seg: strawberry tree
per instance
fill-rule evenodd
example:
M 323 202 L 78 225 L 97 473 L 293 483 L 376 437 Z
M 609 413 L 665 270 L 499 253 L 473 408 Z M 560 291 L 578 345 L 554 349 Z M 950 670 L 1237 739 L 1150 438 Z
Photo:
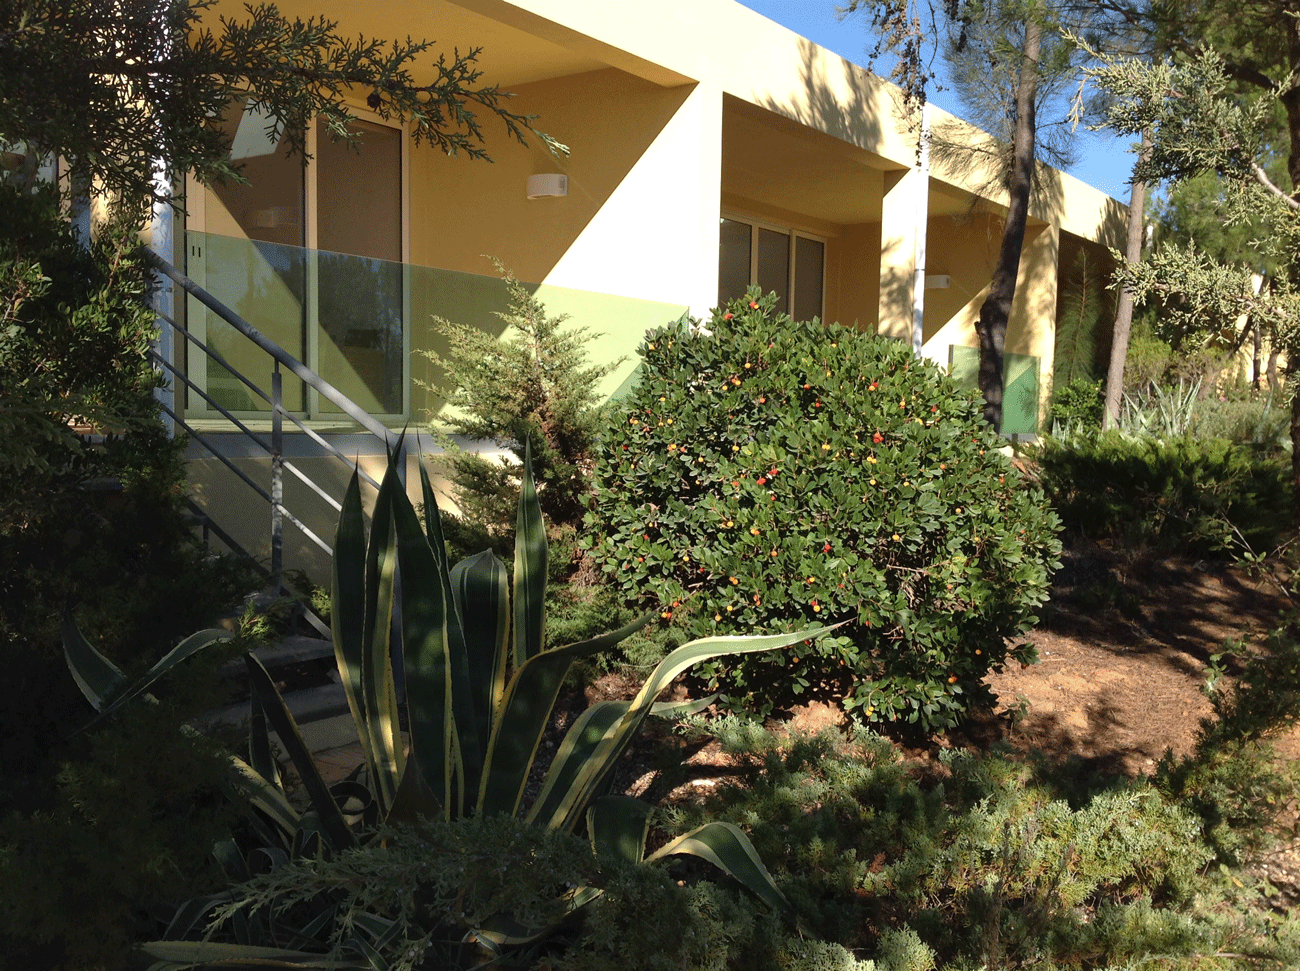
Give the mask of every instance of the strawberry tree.
M 1001 442 L 982 420 L 980 405 L 935 365 L 912 357 L 906 345 L 839 325 L 796 321 L 774 310 L 776 297 L 751 293 L 715 312 L 705 328 L 672 325 L 646 335 L 638 384 L 622 403 L 601 443 L 595 471 L 597 493 L 588 520 L 588 552 L 629 601 L 654 601 L 663 619 L 684 626 L 692 636 L 755 630 L 792 631 L 813 623 L 853 622 L 799 651 L 728 659 L 707 670 L 733 707 L 765 713 L 819 689 L 833 690 L 848 710 L 869 721 L 902 719 L 929 730 L 952 726 L 966 709 L 993 701 L 983 676 L 1010 661 L 1027 665 L 1036 659 L 1032 645 L 1010 642 L 1034 625 L 1060 551 L 1057 519 L 1039 490 L 1029 486 L 1000 449 Z

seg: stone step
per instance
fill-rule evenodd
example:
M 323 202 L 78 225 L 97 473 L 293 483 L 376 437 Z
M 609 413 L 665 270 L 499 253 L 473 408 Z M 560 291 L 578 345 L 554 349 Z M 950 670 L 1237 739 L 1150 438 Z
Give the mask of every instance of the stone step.
M 294 635 L 287 635 L 278 639 L 275 643 L 254 650 L 253 653 L 269 671 L 277 667 L 334 657 L 334 648 L 332 642 L 319 638 Z M 220 673 L 224 676 L 235 676 L 244 673 L 244 663 L 242 659 L 237 659 L 222 666 Z

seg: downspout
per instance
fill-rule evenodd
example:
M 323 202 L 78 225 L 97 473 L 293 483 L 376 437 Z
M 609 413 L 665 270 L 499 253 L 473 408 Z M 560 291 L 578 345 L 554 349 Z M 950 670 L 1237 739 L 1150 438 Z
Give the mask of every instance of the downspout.
M 154 200 L 152 207 L 149 247 L 153 254 L 169 264 L 174 262 L 175 223 L 176 215 L 172 202 L 172 188 L 169 170 L 165 160 L 155 160 L 153 183 Z M 154 296 L 154 304 L 157 317 L 157 334 L 153 348 L 159 357 L 170 365 L 176 366 L 174 329 L 165 321 L 176 320 L 174 283 L 160 271 L 155 271 L 156 290 Z M 175 437 L 175 422 L 170 413 L 176 413 L 175 381 L 167 377 L 164 384 L 155 389 L 154 395 L 164 408 L 160 417 L 170 439 Z
M 914 357 L 921 357 L 924 338 L 924 314 L 926 275 L 926 256 L 928 229 L 928 186 L 930 167 L 930 104 L 928 100 L 922 107 L 922 113 L 918 163 L 921 186 L 921 202 L 917 215 L 919 226 L 915 235 L 915 259 L 912 346 Z
M 167 265 L 176 263 L 174 191 L 171 169 L 166 158 L 153 159 L 152 204 L 149 244 L 150 251 Z M 170 278 L 158 270 L 155 274 L 154 302 L 157 332 L 153 351 L 169 366 L 176 367 L 174 328 L 170 322 L 177 321 L 174 284 Z M 154 390 L 154 397 L 162 406 L 161 418 L 169 438 L 175 438 L 176 393 L 174 380 L 167 368 L 161 368 L 165 382 Z M 169 55 L 177 40 L 171 17 L 164 15 L 161 19 L 161 47 L 164 55 Z M 150 120 L 152 124 L 159 125 L 159 119 L 155 117 Z

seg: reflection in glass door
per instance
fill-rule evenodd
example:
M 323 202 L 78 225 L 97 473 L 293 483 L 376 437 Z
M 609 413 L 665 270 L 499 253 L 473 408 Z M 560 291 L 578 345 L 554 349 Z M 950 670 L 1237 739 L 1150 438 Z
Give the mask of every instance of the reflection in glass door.
M 201 189 L 191 195 L 188 274 L 224 303 L 371 413 L 397 416 L 407 411 L 406 327 L 402 208 L 403 136 L 401 130 L 358 119 L 353 128 L 360 137 L 359 148 L 331 140 L 322 130 L 309 132 L 308 144 L 315 158 L 307 166 L 266 137 L 266 118 L 237 104 L 228 123 L 233 158 L 242 165 L 247 184 L 226 183 Z M 191 300 L 190 324 L 214 349 L 259 385 L 269 385 L 269 359 L 219 318 Z M 190 374 L 222 407 L 241 412 L 265 411 L 268 405 L 211 361 L 201 374 Z M 327 410 L 314 392 L 286 375 L 285 406 L 313 417 Z M 190 411 L 201 412 L 207 406 L 191 395 Z
M 405 412 L 402 237 L 402 131 L 357 119 L 351 127 L 361 138 L 361 151 L 330 139 L 318 125 L 315 177 L 317 214 L 314 275 L 317 298 L 313 356 L 322 375 L 369 412 L 396 415 Z

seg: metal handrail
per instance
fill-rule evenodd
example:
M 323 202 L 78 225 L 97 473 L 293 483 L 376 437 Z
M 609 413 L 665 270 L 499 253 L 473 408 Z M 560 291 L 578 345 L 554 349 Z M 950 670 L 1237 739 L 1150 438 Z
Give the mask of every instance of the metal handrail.
M 398 439 L 381 423 L 326 380 L 290 354 L 166 261 L 159 259 L 159 269 L 179 286 L 197 299 L 305 383 L 317 391 L 360 425 L 390 446 L 397 444 Z
M 350 465 L 351 460 L 283 406 L 281 367 L 290 372 L 384 444 L 386 451 L 398 451 L 398 470 L 403 470 L 404 439 L 390 430 L 335 387 L 165 260 L 157 259 L 157 269 L 272 358 L 271 391 L 269 395 L 170 315 L 158 308 L 156 316 L 270 405 L 272 426 L 269 444 L 173 364 L 155 355 L 160 365 L 196 393 L 271 458 L 271 490 L 263 489 L 169 407 L 163 405 L 164 412 L 271 506 L 271 572 L 274 582 L 280 586 L 283 569 L 283 523 L 286 519 L 327 555 L 332 554 L 332 547 L 283 505 L 283 472 L 287 469 L 337 511 L 342 504 L 292 463 L 285 461 L 283 451 L 283 417 L 293 422 L 328 454 Z M 380 484 L 358 467 L 359 474 L 374 488 Z

